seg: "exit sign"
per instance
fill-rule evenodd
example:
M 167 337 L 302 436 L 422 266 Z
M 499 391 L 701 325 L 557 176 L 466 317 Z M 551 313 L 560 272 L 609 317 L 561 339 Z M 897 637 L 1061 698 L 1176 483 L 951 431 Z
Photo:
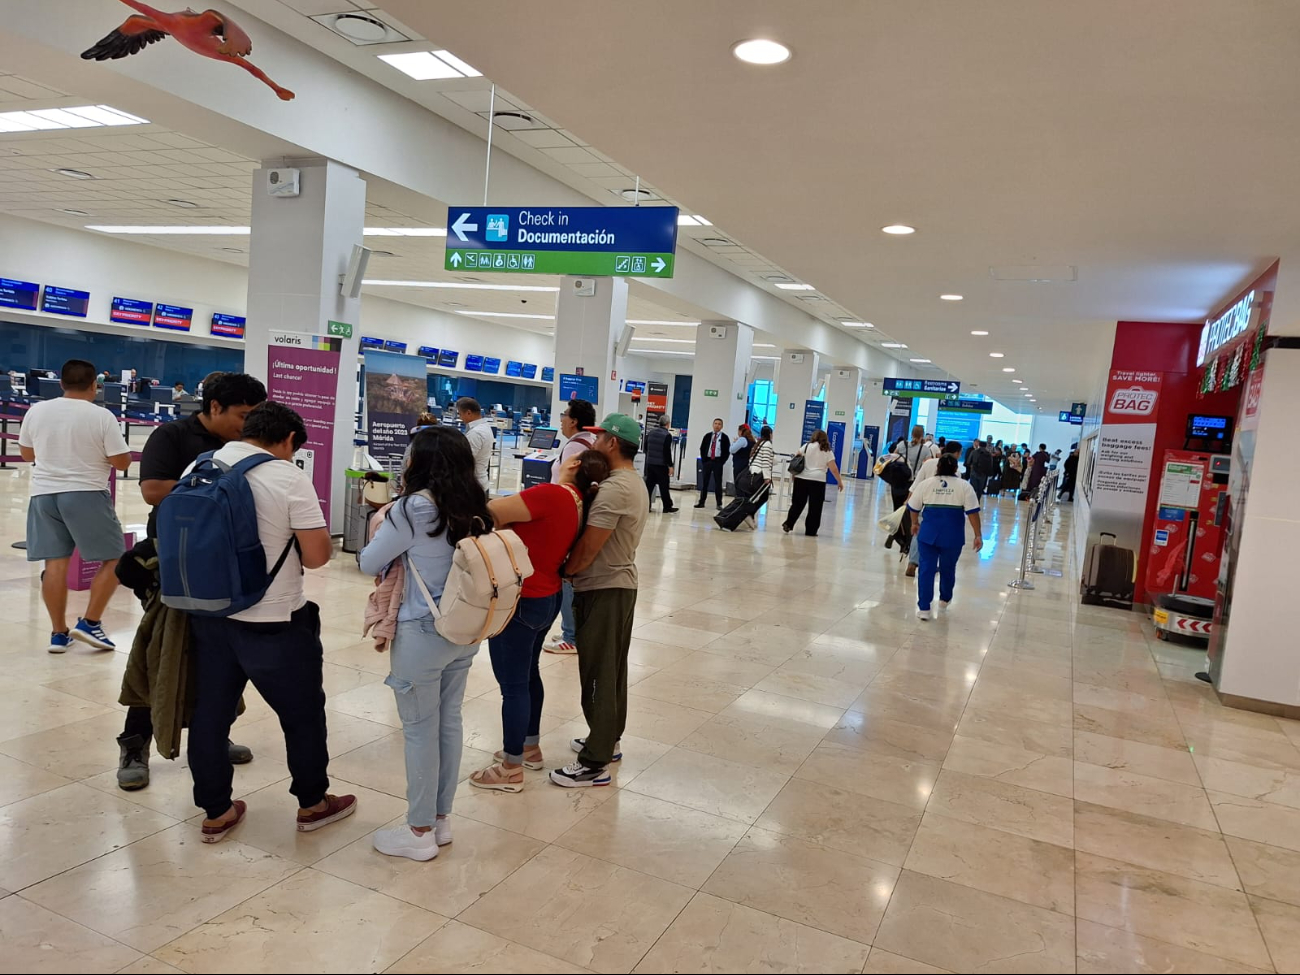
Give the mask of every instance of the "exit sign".
M 351 338 L 353 334 L 353 327 L 351 324 L 330 320 L 327 324 L 327 334 L 333 336 L 337 336 L 345 338 Z
M 719 390 L 715 389 L 705 389 L 703 394 L 706 397 L 716 398 L 719 397 Z

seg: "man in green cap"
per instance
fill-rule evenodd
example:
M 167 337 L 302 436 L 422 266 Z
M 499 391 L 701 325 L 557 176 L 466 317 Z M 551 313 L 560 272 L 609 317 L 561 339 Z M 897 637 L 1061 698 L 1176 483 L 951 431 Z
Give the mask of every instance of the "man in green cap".
M 637 592 L 636 551 L 648 516 L 645 489 L 633 465 L 641 440 L 641 427 L 631 417 L 618 413 L 607 415 L 599 426 L 585 428 L 598 435 L 593 447 L 607 456 L 612 473 L 601 484 L 588 514 L 585 528 L 563 569 L 574 589 L 574 615 L 584 715 L 589 725 L 589 735 L 571 742 L 578 761 L 550 773 L 553 783 L 570 788 L 610 785 L 609 764 L 620 760 L 619 741 L 626 725 L 628 660 Z

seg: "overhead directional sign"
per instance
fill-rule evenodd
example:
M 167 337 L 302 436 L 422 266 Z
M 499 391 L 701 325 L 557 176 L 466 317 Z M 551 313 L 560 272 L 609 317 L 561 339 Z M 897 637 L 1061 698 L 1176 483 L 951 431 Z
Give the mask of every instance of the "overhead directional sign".
M 889 395 L 900 395 L 912 397 L 935 398 L 943 398 L 956 397 L 960 394 L 961 386 L 960 382 L 951 380 L 907 379 L 884 378 L 882 393 Z
M 937 405 L 938 409 L 946 411 L 991 414 L 993 410 L 993 401 L 970 398 L 953 398 L 951 399 L 942 399 Z
M 678 213 L 676 207 L 468 207 L 449 208 L 445 268 L 449 270 L 526 273 L 635 276 L 670 279 L 673 275 Z

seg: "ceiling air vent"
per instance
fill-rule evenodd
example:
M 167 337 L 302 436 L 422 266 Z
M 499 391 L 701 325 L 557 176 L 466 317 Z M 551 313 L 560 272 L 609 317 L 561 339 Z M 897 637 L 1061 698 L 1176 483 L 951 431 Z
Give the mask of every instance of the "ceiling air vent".
M 313 20 L 357 46 L 367 46 L 408 41 L 414 39 L 371 15 L 353 12 L 317 15 L 312 17 Z

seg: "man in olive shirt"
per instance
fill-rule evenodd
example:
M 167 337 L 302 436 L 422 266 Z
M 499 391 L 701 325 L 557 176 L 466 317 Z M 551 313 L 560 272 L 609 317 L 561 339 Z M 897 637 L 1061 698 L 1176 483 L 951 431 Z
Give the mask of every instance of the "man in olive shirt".
M 631 418 L 622 414 L 609 414 L 598 427 L 587 428 L 598 434 L 594 447 L 608 457 L 612 474 L 601 483 L 589 512 L 585 528 L 571 554 L 564 570 L 574 589 L 574 613 L 583 709 L 589 728 L 588 736 L 573 741 L 578 761 L 550 773 L 553 783 L 569 788 L 610 785 L 609 764 L 622 758 L 617 746 L 626 725 L 628 660 L 638 582 L 634 557 L 648 516 L 644 487 L 633 465 L 641 439 L 641 427 Z

